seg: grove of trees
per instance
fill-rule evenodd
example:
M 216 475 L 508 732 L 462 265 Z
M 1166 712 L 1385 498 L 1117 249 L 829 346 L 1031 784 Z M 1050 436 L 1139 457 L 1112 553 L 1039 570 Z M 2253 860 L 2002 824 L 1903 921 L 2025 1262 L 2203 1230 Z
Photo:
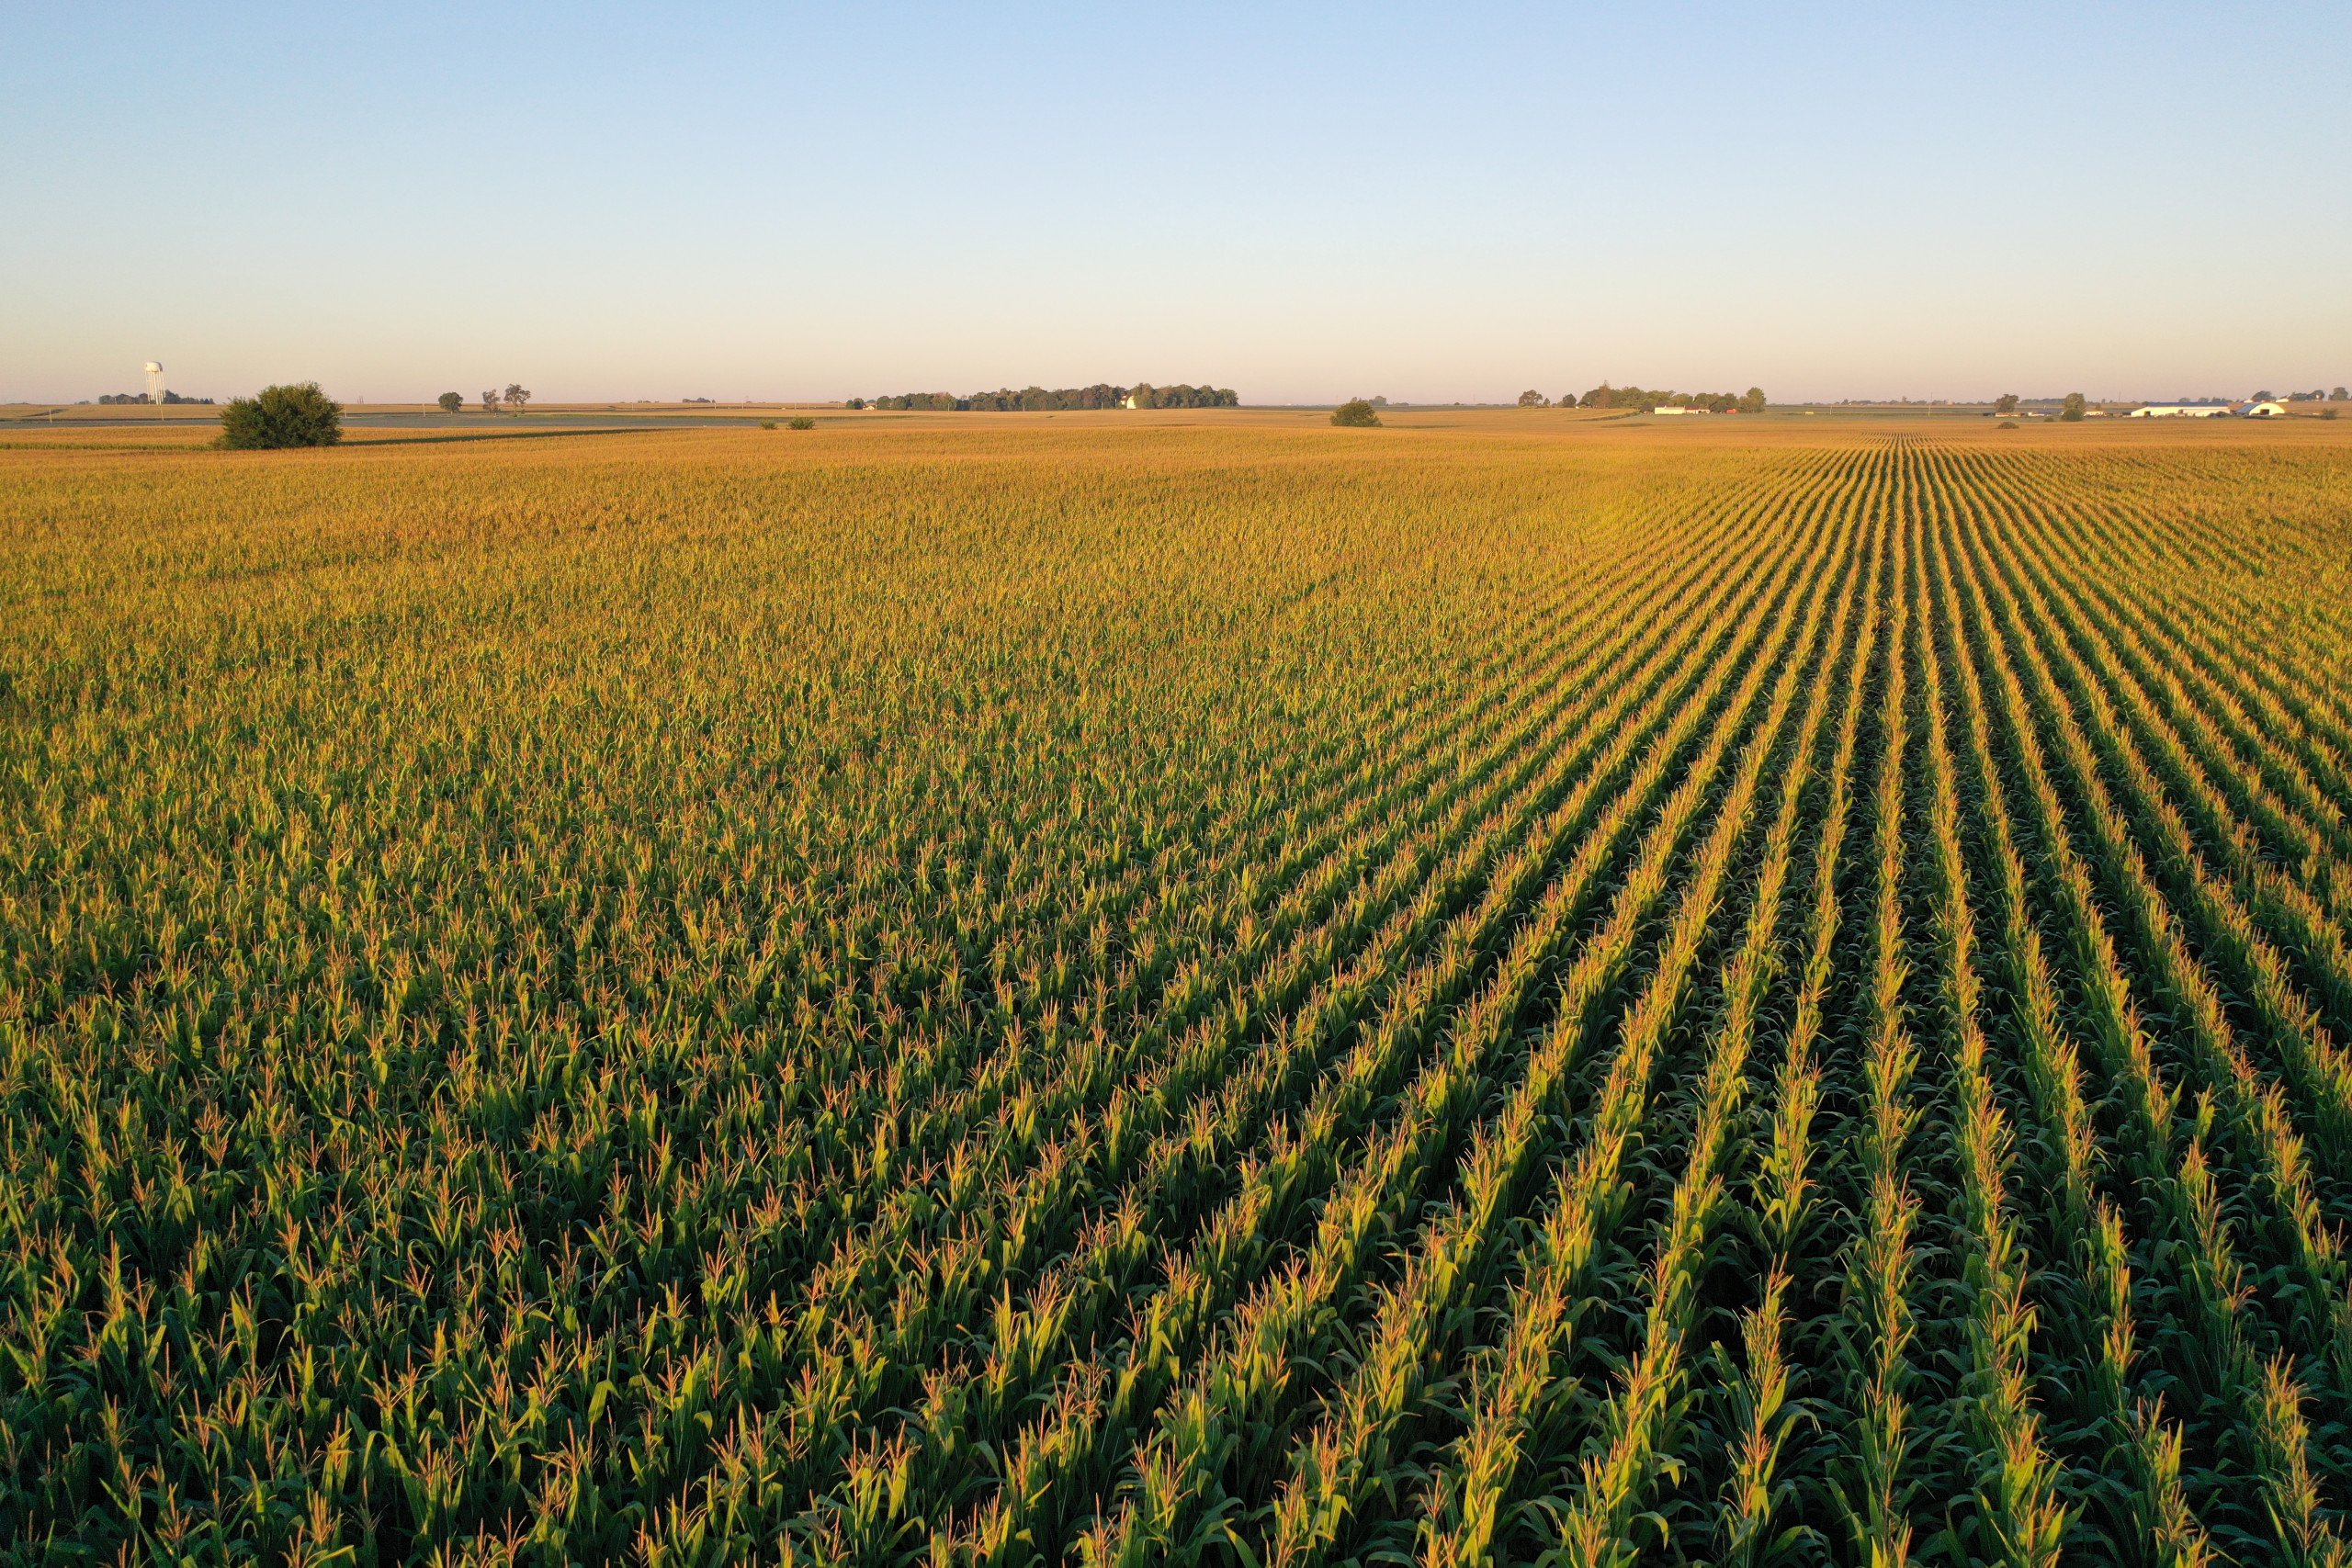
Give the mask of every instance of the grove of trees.
M 942 392 L 884 395 L 870 400 L 875 409 L 952 412 L 1052 412 L 1123 407 L 1132 394 L 1140 408 L 1238 407 L 1238 394 L 1230 389 L 1180 384 L 1160 389 L 1143 383 L 1131 388 L 1100 383 L 1082 388 L 1049 389 L 1034 385 L 1017 391 L 1008 388 L 964 395 Z
M 1689 393 L 1629 386 L 1616 387 L 1605 382 L 1573 399 L 1563 397 L 1563 404 L 1575 403 L 1587 408 L 1650 411 L 1659 407 L 1702 408 L 1713 412 L 1762 412 L 1766 405 L 1766 395 L 1760 388 L 1751 387 L 1744 394 L 1697 392 Z

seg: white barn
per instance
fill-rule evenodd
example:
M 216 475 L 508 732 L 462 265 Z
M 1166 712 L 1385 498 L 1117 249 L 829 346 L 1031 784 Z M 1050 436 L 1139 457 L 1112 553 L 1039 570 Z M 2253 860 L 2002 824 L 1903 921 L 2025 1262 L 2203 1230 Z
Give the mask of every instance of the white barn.
M 2286 416 L 2289 412 L 2283 403 L 2274 400 L 2247 403 L 2241 411 L 2245 418 L 2270 418 Z
M 2145 418 L 2207 418 L 2225 416 L 2233 412 L 2226 404 L 2151 404 L 2130 411 L 2124 417 Z

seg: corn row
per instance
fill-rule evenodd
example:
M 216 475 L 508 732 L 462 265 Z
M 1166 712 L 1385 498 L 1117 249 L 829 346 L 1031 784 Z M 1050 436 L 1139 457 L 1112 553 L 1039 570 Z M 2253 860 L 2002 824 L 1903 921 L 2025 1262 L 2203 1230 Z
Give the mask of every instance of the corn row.
M 1618 1379 L 1557 1527 L 1565 1560 L 1578 1564 L 1629 1564 L 1640 1556 L 1631 1530 L 1657 1476 L 1679 1468 L 1674 1438 L 1690 1371 L 1684 1348 L 1693 1325 L 1699 1274 L 1726 1202 L 1725 1158 L 1746 1096 L 1749 1058 L 1767 987 L 1772 979 L 1802 801 L 1829 707 L 1831 659 L 1807 692 L 1797 739 L 1777 787 L 1779 804 L 1768 831 L 1742 942 L 1722 974 L 1723 1016 L 1712 1032 L 1699 1082 L 1694 1129 L 1650 1268 L 1641 1347 Z M 1785 1395 L 1785 1374 L 1777 1371 L 1779 1311 L 1786 1275 L 1774 1272 L 1748 1331 L 1751 1361 L 1763 1378 L 1749 1398 L 1747 1466 L 1737 1485 L 1743 1498 L 1770 1500 L 1769 1465 L 1774 1418 Z M 1852 600 L 1842 597 L 1828 639 L 1831 649 L 1842 649 Z M 1694 946 L 1705 917 L 1693 906 L 1674 939 Z M 1720 851 L 1712 864 L 1726 872 L 1729 860 Z
M 1432 1225 L 1397 1288 L 1386 1297 L 1357 1372 L 1339 1396 L 1338 1409 L 1295 1448 L 1262 1559 L 1273 1562 L 1320 1562 L 1341 1550 L 1362 1498 L 1399 1460 L 1405 1420 L 1423 1395 L 1428 1369 L 1445 1348 L 1447 1325 L 1460 1322 L 1463 1294 L 1487 1279 L 1497 1224 L 1525 1166 L 1533 1129 L 1567 1043 L 1556 1030 L 1539 1050 L 1498 1141 L 1476 1149 L 1466 1163 L 1468 1201 Z M 1781 803 L 1768 835 L 1763 877 L 1740 956 L 1725 978 L 1733 1010 L 1706 1067 L 1698 1160 L 1712 1169 L 1744 1083 L 1745 1059 L 1788 864 L 1796 803 L 1822 715 L 1822 687 L 1808 691 L 1796 744 L 1779 787 Z M 1802 663 L 1792 660 L 1778 679 L 1767 715 L 1689 875 L 1692 883 L 1645 992 L 1626 1018 L 1623 1052 L 1654 1048 L 1672 1025 L 1686 973 L 1716 908 L 1775 737 L 1795 696 Z M 1672 1236 L 1683 1248 L 1658 1270 L 1683 1296 L 1699 1219 L 1714 1200 L 1693 1192 L 1675 1199 L 1678 1219 L 1688 1210 L 1694 1223 Z M 1832 653 L 1842 645 L 1850 604 L 1840 592 L 1824 647 Z
M 2042 836 L 2052 848 L 2078 947 L 2078 970 L 2107 1068 L 2120 1079 L 2169 1225 L 2182 1245 L 2175 1251 L 2202 1340 L 2199 1381 L 2222 1401 L 2245 1410 L 2256 1397 L 2257 1360 L 2249 1340 L 2241 1274 L 2206 1151 L 2215 1118 L 2214 1102 L 2201 1100 L 2183 1147 L 2174 1115 L 2175 1095 L 2164 1086 L 2120 959 L 2099 911 L 2090 873 L 2069 847 L 2063 829 L 2064 810 L 2043 766 L 2030 724 L 2026 694 L 1999 642 L 1987 642 L 1989 665 L 2005 700 Z M 2267 1110 L 2271 1163 L 2263 1182 L 2274 1197 L 2284 1193 L 2287 1215 L 2310 1215 L 2298 1142 L 2284 1132 L 2275 1088 L 2253 1098 Z M 1985 626 L 1993 623 L 1979 596 L 1978 562 L 1962 551 L 1960 573 Z M 2117 828 L 2092 816 L 2102 851 L 2134 864 Z M 2275 1490 L 2286 1479 L 2274 1471 L 2260 1477 L 2265 1491 Z M 2142 901 L 2134 913 L 2159 922 L 2163 915 Z
M 1171 1400 L 1156 1439 L 1137 1453 L 1138 1488 L 1133 1506 L 1110 1523 L 1091 1553 L 1102 1561 L 1137 1563 L 1188 1557 L 1201 1549 L 1201 1515 L 1218 1518 L 1216 1497 L 1235 1433 L 1259 1419 L 1287 1384 L 1285 1345 L 1317 1317 L 1353 1275 L 1363 1228 L 1378 1211 L 1360 1200 L 1341 1228 L 1326 1216 L 1310 1260 L 1244 1306 L 1228 1336 L 1229 1352 Z M 1552 1084 L 1573 1064 L 1593 1005 L 1622 971 L 1645 913 L 1668 891 L 1667 863 L 1706 798 L 1713 773 L 1736 737 L 1775 658 L 1749 664 L 1722 721 L 1655 823 L 1600 933 L 1577 954 L 1566 980 L 1552 1038 L 1566 1043 L 1557 1068 L 1523 1078 L 1507 1119 L 1532 1122 Z M 1632 1106 L 1647 1077 L 1657 1028 L 1629 1033 L 1611 1066 L 1600 1120 L 1613 1102 Z M 1827 576 L 1819 574 L 1802 625 L 1784 622 L 1781 637 L 1803 649 L 1817 635 Z M 1476 1006 L 1455 1025 L 1456 1050 L 1487 1032 Z M 1761 722 L 1770 729 L 1786 711 L 1791 687 L 1784 678 L 1774 708 Z M 1517 1018 L 1516 985 L 1512 1002 L 1494 1015 L 1499 1023 Z M 1686 953 L 1658 971 L 1679 976 Z
M 1517 1269 L 1508 1336 L 1469 1368 L 1464 1430 L 1449 1450 L 1444 1465 L 1427 1487 L 1418 1551 L 1422 1562 L 1465 1565 L 1494 1561 L 1529 1451 L 1547 1447 L 1546 1434 L 1559 1424 L 1566 1385 L 1558 1372 L 1590 1303 L 1589 1286 L 1625 1200 L 1619 1175 L 1639 1120 L 1638 1097 L 1646 1090 L 1646 1077 L 1613 1071 L 1584 1145 L 1562 1170 L 1541 1231 Z M 1861 581 L 1868 582 L 1880 569 L 1881 549 L 1873 538 Z M 1876 625 L 1874 610 L 1865 620 L 1865 641 Z

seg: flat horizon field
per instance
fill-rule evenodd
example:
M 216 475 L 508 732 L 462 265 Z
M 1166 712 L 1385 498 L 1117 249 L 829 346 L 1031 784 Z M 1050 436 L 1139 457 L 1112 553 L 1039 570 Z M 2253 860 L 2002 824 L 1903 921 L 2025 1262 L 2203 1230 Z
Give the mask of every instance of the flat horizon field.
M 991 1563 L 2343 1562 L 2352 1477 L 2352 422 L 2029 424 L 1896 415 L 1652 421 L 1514 410 L 1402 412 L 1358 431 L 1307 412 L 824 417 L 814 431 L 698 428 L 518 438 L 373 430 L 327 450 L 217 453 L 198 424 L 0 433 L 0 1557 L 10 1561 Z

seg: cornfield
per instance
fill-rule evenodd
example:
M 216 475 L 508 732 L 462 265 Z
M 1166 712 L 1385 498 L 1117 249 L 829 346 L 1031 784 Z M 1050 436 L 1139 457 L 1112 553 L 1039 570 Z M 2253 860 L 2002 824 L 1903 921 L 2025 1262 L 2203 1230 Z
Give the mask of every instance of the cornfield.
M 832 429 L 787 444 L 727 430 L 256 457 L 38 446 L 0 453 L 0 1547 L 9 1561 L 1241 1564 L 2352 1563 L 2352 448 L 2318 432 L 1645 433 L 1577 426 L 1341 431 L 1231 426 Z

